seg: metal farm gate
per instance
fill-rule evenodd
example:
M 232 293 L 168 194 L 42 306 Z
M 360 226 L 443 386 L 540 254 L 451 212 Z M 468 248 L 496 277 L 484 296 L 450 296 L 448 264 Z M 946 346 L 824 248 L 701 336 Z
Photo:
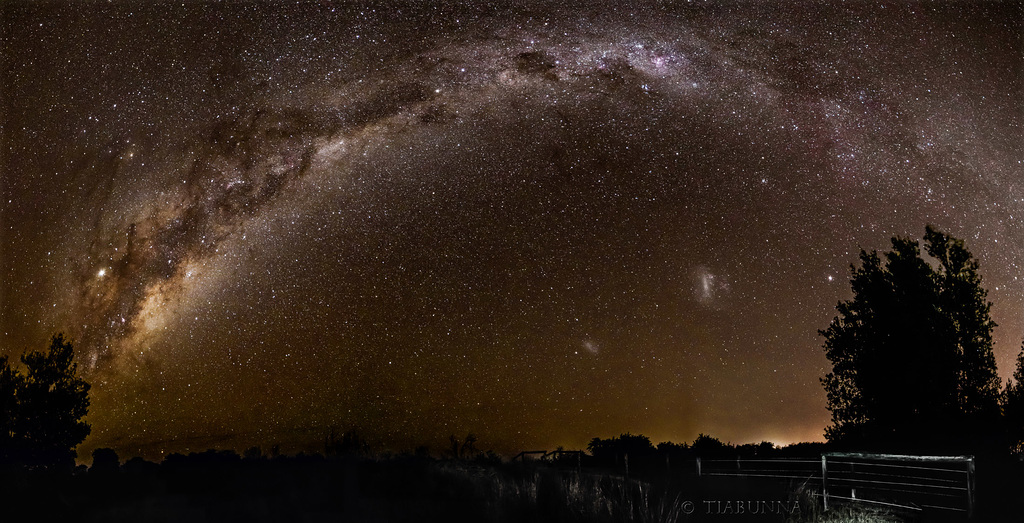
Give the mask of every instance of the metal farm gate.
M 825 510 L 839 503 L 860 503 L 914 512 L 939 511 L 952 515 L 960 514 L 970 518 L 974 510 L 975 464 L 972 456 L 926 456 L 835 452 L 822 454 L 820 460 L 796 459 L 696 459 L 696 475 L 704 476 L 764 478 L 783 480 L 801 480 L 808 484 L 818 483 L 821 487 L 820 495 Z
M 951 513 L 961 513 L 970 519 L 974 509 L 975 464 L 972 456 L 927 456 L 851 453 L 825 453 L 821 457 L 822 495 L 825 511 L 833 501 L 871 504 L 915 511 L 926 509 Z

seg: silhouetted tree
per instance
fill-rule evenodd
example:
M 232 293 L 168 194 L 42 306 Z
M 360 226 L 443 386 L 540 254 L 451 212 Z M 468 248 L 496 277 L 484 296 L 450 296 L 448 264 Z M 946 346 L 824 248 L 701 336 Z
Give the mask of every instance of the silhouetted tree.
M 73 467 L 76 454 L 74 449 L 90 433 L 90 425 L 81 419 L 87 414 L 90 401 L 88 395 L 90 385 L 76 375 L 77 365 L 73 360 L 74 353 L 72 343 L 64 338 L 63 333 L 53 336 L 47 353 L 35 351 L 22 355 L 21 360 L 27 371 L 25 376 L 10 366 L 6 357 L 0 358 L 0 413 L 4 417 L 0 422 L 0 456 L 5 462 L 36 467 Z
M 468 433 L 462 444 L 461 451 L 461 456 L 468 458 L 472 457 L 476 455 L 478 451 L 475 445 L 477 441 L 477 437 L 472 433 Z
M 1024 451 L 1024 343 L 1019 353 L 1016 360 L 1016 367 L 1012 379 L 1008 381 L 1002 397 L 1004 418 L 1006 423 L 1011 450 L 1018 452 Z
M 606 465 L 622 465 L 627 455 L 635 462 L 639 458 L 655 454 L 655 449 L 647 436 L 626 433 L 609 439 L 593 438 L 586 448 L 597 462 Z
M 252 461 L 255 460 L 259 460 L 264 458 L 264 454 L 259 446 L 253 446 L 246 449 L 243 453 L 243 459 Z
M 767 441 L 763 441 L 757 444 L 747 444 L 739 445 L 735 447 L 736 454 L 740 457 L 745 459 L 762 458 L 773 455 L 776 448 L 773 443 Z
M 327 457 L 352 455 L 361 455 L 368 451 L 369 447 L 368 443 L 362 439 L 357 430 L 353 429 L 347 431 L 339 436 L 333 427 L 325 440 L 325 454 Z
M 690 447 L 697 456 L 706 457 L 720 457 L 734 453 L 734 448 L 730 445 L 725 444 L 718 439 L 714 437 L 700 433 Z
M 656 447 L 657 452 L 660 459 L 664 460 L 664 465 L 666 470 L 670 470 L 674 466 L 678 468 L 682 463 L 690 458 L 692 454 L 688 444 L 679 444 L 671 442 L 661 442 Z
M 0 463 L 6 464 L 14 462 L 20 441 L 20 432 L 17 427 L 18 417 L 18 398 L 19 390 L 23 388 L 24 378 L 17 370 L 11 367 L 7 356 L 0 356 Z
M 450 452 L 453 458 L 456 459 L 460 458 L 461 455 L 460 450 L 460 444 L 458 439 L 455 435 L 450 435 L 449 438 Z
M 114 449 L 106 448 L 97 448 L 92 453 L 93 461 L 89 471 L 94 474 L 110 474 L 118 472 L 120 465 L 119 457 Z
M 818 458 L 823 453 L 828 452 L 832 449 L 829 444 L 824 442 L 800 442 L 776 449 L 774 456 L 782 458 Z
M 72 343 L 64 338 L 63 333 L 53 336 L 48 352 L 44 353 L 34 351 L 22 356 L 21 360 L 26 365 L 27 373 L 23 387 L 19 395 L 20 425 L 25 444 L 26 457 L 34 464 L 48 466 L 71 464 L 77 455 L 74 449 L 91 431 L 90 425 L 81 419 L 87 414 L 90 402 L 88 394 L 91 385 L 76 376 L 77 365 L 73 360 L 74 353 Z
M 662 442 L 657 444 L 656 448 L 659 454 L 663 455 L 667 455 L 675 457 L 682 457 L 686 456 L 690 453 L 690 449 L 689 445 L 685 443 Z
M 468 458 L 472 458 L 478 455 L 480 451 L 476 448 L 477 436 L 472 433 L 468 433 L 466 437 L 461 441 L 454 435 L 449 435 L 449 453 L 453 459 Z
M 151 477 L 155 475 L 159 469 L 159 464 L 148 461 L 141 457 L 136 456 L 125 462 L 124 469 L 127 474 L 139 476 L 147 476 Z
M 836 305 L 839 314 L 823 332 L 824 349 L 834 369 L 822 379 L 833 424 L 825 430 L 830 442 L 884 448 L 962 445 L 966 440 L 991 428 L 998 414 L 999 383 L 992 349 L 990 308 L 976 262 L 961 241 L 928 227 L 925 234 L 926 252 L 938 262 L 935 268 L 922 258 L 918 241 L 892 237 L 892 250 L 881 258 L 876 251 L 860 253 L 861 267 L 851 266 L 853 299 Z

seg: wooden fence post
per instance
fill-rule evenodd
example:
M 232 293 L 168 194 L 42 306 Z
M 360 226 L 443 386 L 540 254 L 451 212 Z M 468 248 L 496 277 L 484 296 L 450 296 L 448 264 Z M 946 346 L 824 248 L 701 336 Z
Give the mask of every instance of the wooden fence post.
M 696 469 L 697 475 L 699 478 L 702 474 L 701 465 L 701 458 L 698 456 L 696 459 Z

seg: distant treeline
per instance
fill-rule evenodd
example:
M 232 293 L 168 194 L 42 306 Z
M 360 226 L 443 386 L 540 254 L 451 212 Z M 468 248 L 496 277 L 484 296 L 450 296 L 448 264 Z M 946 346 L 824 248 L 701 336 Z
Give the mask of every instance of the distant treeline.
M 701 433 L 691 444 L 664 442 L 654 445 L 647 436 L 626 433 L 619 436 L 606 439 L 593 438 L 588 445 L 587 449 L 596 463 L 609 463 L 615 460 L 622 460 L 627 455 L 637 458 L 655 456 L 673 458 L 739 458 L 743 459 L 764 458 L 780 458 L 817 457 L 828 448 L 827 443 L 813 442 L 799 443 L 781 447 L 767 441 L 757 443 L 735 445 L 723 442 L 717 438 Z
M 690 470 L 696 458 L 709 459 L 765 459 L 788 458 L 819 458 L 822 453 L 829 450 L 828 444 L 819 442 L 804 442 L 781 447 L 769 442 L 734 445 L 702 433 L 691 443 L 662 442 L 654 445 L 647 436 L 626 433 L 619 436 L 606 439 L 594 437 L 587 446 L 588 454 L 578 456 L 579 466 L 587 466 L 639 475 L 669 471 Z M 573 460 L 573 455 L 559 454 L 556 460 L 564 462 Z
M 698 458 L 721 459 L 817 458 L 831 448 L 825 442 L 807 442 L 778 446 L 768 441 L 735 445 L 702 433 L 691 443 L 662 442 L 655 445 L 646 435 L 625 433 L 611 438 L 593 437 L 585 450 L 566 449 L 559 447 L 546 455 L 528 454 L 523 461 L 541 461 L 557 465 L 574 466 L 615 470 L 622 468 L 628 461 L 635 467 L 644 467 L 652 463 L 680 463 Z M 373 454 L 366 440 L 355 429 L 340 434 L 333 431 L 324 439 L 323 452 L 312 453 L 302 452 L 290 457 L 282 455 L 277 446 L 272 446 L 265 452 L 259 445 L 248 448 L 240 455 L 234 450 L 209 450 L 187 454 L 173 453 L 163 459 L 162 466 L 172 468 L 197 468 L 244 462 L 295 460 L 331 460 L 341 458 L 362 458 L 388 460 L 409 458 L 428 459 L 452 459 L 488 464 L 497 464 L 517 459 L 512 456 L 502 456 L 490 450 L 476 449 L 477 437 L 471 433 L 464 438 L 450 437 L 450 447 L 433 453 L 427 446 L 420 446 L 411 451 Z M 79 466 L 79 472 L 112 472 L 120 469 L 137 471 L 152 470 L 159 465 L 134 456 L 122 465 L 116 451 L 108 448 L 99 448 L 92 453 L 92 467 Z

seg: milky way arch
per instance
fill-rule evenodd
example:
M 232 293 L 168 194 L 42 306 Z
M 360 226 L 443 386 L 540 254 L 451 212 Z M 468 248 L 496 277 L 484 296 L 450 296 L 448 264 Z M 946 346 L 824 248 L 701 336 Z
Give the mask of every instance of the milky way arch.
M 313 171 L 315 176 L 332 177 L 345 172 L 346 156 L 365 150 L 368 141 L 387 141 L 392 133 L 407 132 L 410 126 L 444 126 L 446 120 L 474 114 L 497 97 L 540 97 L 553 90 L 562 90 L 561 98 L 605 98 L 627 104 L 638 95 L 694 105 L 688 112 L 716 117 L 725 109 L 709 106 L 722 90 L 738 92 L 731 104 L 759 113 L 756 118 L 777 120 L 779 129 L 795 128 L 789 110 L 808 110 L 783 101 L 771 78 L 735 66 L 727 55 L 716 54 L 713 46 L 685 30 L 666 43 L 664 34 L 631 30 L 625 38 L 621 28 L 604 38 L 595 34 L 524 30 L 514 31 L 495 42 L 473 41 L 428 49 L 364 78 L 327 88 L 315 84 L 300 95 L 279 99 L 266 99 L 233 107 L 201 132 L 206 135 L 173 169 L 184 173 L 179 185 L 157 189 L 162 196 L 120 225 L 93 240 L 88 263 L 82 268 L 77 322 L 92 367 L 120 352 L 137 353 L 139 331 L 158 308 L 171 307 L 189 278 L 188 267 L 216 254 L 219 245 L 249 218 L 272 204 L 289 184 Z M 558 114 L 557 102 L 544 107 Z M 121 149 L 113 154 L 135 154 Z
M 0 298 L 0 349 L 12 356 L 63 328 L 76 339 L 94 395 L 92 446 L 123 446 L 153 456 L 185 440 L 241 446 L 291 438 L 321 442 L 324 428 L 362 426 L 372 438 L 408 444 L 471 431 L 500 448 L 582 446 L 587 438 L 631 431 L 683 442 L 703 431 L 733 441 L 819 439 L 828 415 L 818 378 L 828 369 L 817 336 L 849 291 L 846 275 L 860 248 L 885 248 L 891 235 L 921 236 L 927 222 L 964 239 L 979 259 L 993 305 L 999 372 L 1009 375 L 1024 320 L 1019 273 L 1022 192 L 1020 12 L 1018 6 L 885 4 L 832 5 L 595 3 L 569 9 L 538 1 L 504 9 L 442 2 L 262 3 L 234 5 L 3 5 L 5 119 Z

